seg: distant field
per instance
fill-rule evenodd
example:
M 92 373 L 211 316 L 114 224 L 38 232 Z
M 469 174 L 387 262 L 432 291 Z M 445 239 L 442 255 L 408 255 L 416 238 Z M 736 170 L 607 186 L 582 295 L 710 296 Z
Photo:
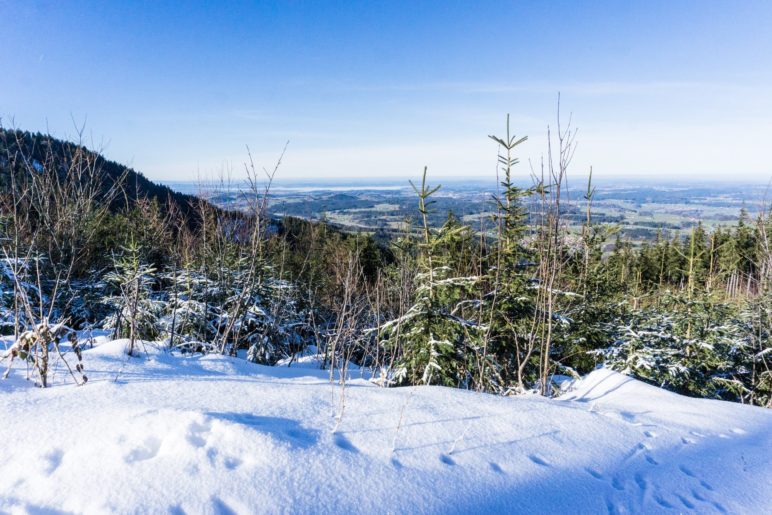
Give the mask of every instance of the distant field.
M 651 241 L 659 230 L 670 236 L 688 231 L 700 221 L 708 229 L 735 224 L 743 207 L 753 216 L 764 206 L 768 188 L 761 185 L 656 185 L 647 184 L 621 185 L 608 182 L 597 186 L 592 212 L 595 222 L 616 225 L 623 234 L 635 242 Z M 405 226 L 406 221 L 417 222 L 416 197 L 408 182 L 395 180 L 382 183 L 365 183 L 343 184 L 339 181 L 306 183 L 298 181 L 271 189 L 269 213 L 276 217 L 291 216 L 314 220 L 324 220 L 351 231 L 394 233 Z M 430 219 L 435 226 L 442 224 L 450 212 L 476 230 L 491 230 L 495 205 L 493 199 L 495 185 L 474 181 L 451 181 L 435 194 Z M 191 183 L 172 183 L 173 188 L 186 192 L 206 191 L 205 196 L 221 205 L 238 209 L 247 205 L 239 186 L 228 188 L 201 188 Z M 586 205 L 581 192 L 570 191 L 563 203 L 565 216 L 570 226 L 578 230 L 584 221 Z

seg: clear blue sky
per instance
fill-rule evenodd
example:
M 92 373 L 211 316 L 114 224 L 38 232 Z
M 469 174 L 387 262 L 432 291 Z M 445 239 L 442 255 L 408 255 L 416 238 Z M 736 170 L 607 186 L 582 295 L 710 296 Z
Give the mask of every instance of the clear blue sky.
M 0 114 L 4 125 L 72 137 L 75 123 L 87 123 L 87 136 L 111 158 L 131 165 L 154 179 L 186 179 L 230 169 L 237 177 L 248 144 L 260 163 L 268 165 L 291 140 L 281 177 L 343 177 L 416 176 L 426 163 L 435 176 L 493 176 L 496 148 L 486 135 L 502 131 L 506 113 L 511 113 L 514 132 L 531 137 L 520 156 L 536 161 L 546 148 L 545 128 L 554 122 L 557 91 L 561 91 L 563 112 L 571 112 L 579 132 L 574 174 L 585 174 L 590 164 L 603 177 L 636 176 L 766 180 L 772 175 L 768 151 L 772 135 L 772 1 L 520 2 L 453 1 L 315 2 L 140 2 L 0 1 Z

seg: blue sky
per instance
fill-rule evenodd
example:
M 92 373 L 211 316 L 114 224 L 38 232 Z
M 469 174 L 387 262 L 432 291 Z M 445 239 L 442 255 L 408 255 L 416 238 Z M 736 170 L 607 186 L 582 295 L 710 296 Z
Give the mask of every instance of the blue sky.
M 269 165 L 290 140 L 281 178 L 416 176 L 426 164 L 434 176 L 493 177 L 496 148 L 486 135 L 503 131 L 506 113 L 511 113 L 513 130 L 530 138 L 522 150 L 520 173 L 528 174 L 528 160 L 536 164 L 546 149 L 546 127 L 555 123 L 557 93 L 561 93 L 563 114 L 571 114 L 579 133 L 572 173 L 583 176 L 591 164 L 598 176 L 768 180 L 772 173 L 766 150 L 772 136 L 772 2 L 651 1 L 581 2 L 232 2 L 60 2 L 0 0 L 0 114 L 4 125 L 73 137 L 76 125 L 85 122 L 88 141 L 111 158 L 131 165 L 153 179 L 193 179 L 225 171 L 239 177 L 248 144 L 259 163 Z

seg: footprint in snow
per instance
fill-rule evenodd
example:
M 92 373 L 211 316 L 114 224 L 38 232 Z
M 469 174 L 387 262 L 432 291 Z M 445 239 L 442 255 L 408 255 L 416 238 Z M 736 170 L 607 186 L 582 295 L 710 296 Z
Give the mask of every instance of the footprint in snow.
M 205 416 L 218 420 L 222 420 L 229 424 L 236 424 L 267 435 L 277 440 L 285 442 L 294 447 L 305 448 L 315 445 L 320 436 L 320 431 L 306 428 L 296 420 L 278 417 L 260 416 L 244 412 L 207 412 Z M 204 436 L 202 433 L 197 436 Z
M 143 445 L 132 450 L 124 458 L 125 463 L 131 463 L 148 460 L 153 458 L 157 455 L 161 445 L 161 441 L 154 437 L 148 437 L 143 443 Z
M 663 507 L 668 509 L 672 509 L 674 506 L 662 497 L 658 495 L 657 494 L 654 498 L 656 503 Z
M 659 465 L 659 462 L 653 457 L 649 454 L 646 454 L 645 457 L 646 460 L 649 464 L 654 465 Z
M 213 510 L 216 514 L 221 515 L 237 515 L 237 512 L 227 504 L 221 499 L 215 496 L 213 496 L 211 500 Z
M 588 467 L 584 469 L 586 470 L 585 471 L 593 477 L 597 479 L 602 480 L 603 479 L 603 475 L 601 473 L 594 469 Z
M 606 497 L 605 501 L 608 513 L 610 515 L 624 514 L 629 512 L 625 505 L 621 503 L 614 503 L 610 498 Z
M 639 489 L 640 490 L 645 493 L 647 490 L 648 486 L 646 481 L 641 474 L 635 474 L 634 479 Z
M 695 490 L 692 490 L 692 497 L 696 500 L 700 502 L 707 503 L 711 505 L 718 511 L 721 513 L 728 513 L 725 507 L 719 503 L 708 499 Z M 692 508 L 694 505 L 691 502 Z
M 637 414 L 627 411 L 595 411 L 591 408 L 591 412 L 597 413 L 611 419 L 618 420 L 629 424 L 635 426 L 640 426 L 644 424 L 637 422 Z
M 504 472 L 502 468 L 497 464 L 493 462 L 490 463 L 490 468 L 495 472 L 501 474 L 505 473 Z
M 534 454 L 528 456 L 529 458 L 532 462 L 545 467 L 550 467 L 551 465 L 543 459 L 540 457 Z
M 637 443 L 631 450 L 627 452 L 623 459 L 625 461 L 627 461 L 644 451 L 650 450 L 648 446 L 642 442 Z
M 449 456 L 441 453 L 440 457 L 440 461 L 445 464 L 451 466 L 457 465 L 456 464 L 456 462 Z
M 655 438 L 658 436 L 657 433 L 656 433 L 652 431 L 644 431 L 644 436 L 646 436 L 648 438 Z
M 634 476 L 634 481 L 637 488 L 637 493 L 638 501 L 642 506 L 646 500 L 648 494 L 650 489 L 648 482 L 642 474 L 636 473 Z
M 680 494 L 675 494 L 676 496 L 684 506 L 688 509 L 693 509 L 695 508 L 695 504 L 691 502 Z
M 609 515 L 613 515 L 617 513 L 614 505 L 610 499 L 606 498 L 605 503 L 606 501 L 606 505 L 608 512 Z
M 243 462 L 242 460 L 236 457 L 227 456 L 223 459 L 223 463 L 226 468 L 230 470 L 234 470 L 240 466 Z
M 719 503 L 714 501 L 710 503 L 720 512 L 723 513 L 727 513 L 727 511 L 725 507 Z
M 60 467 L 64 454 L 64 453 L 61 449 L 55 448 L 45 455 L 46 464 L 45 473 L 50 476 L 52 474 Z
M 684 474 L 690 477 L 695 478 L 696 478 L 696 475 L 690 469 L 683 465 L 679 465 L 679 470 Z
M 186 437 L 187 441 L 192 445 L 196 447 L 204 447 L 207 442 L 206 437 L 209 433 L 211 427 L 209 423 L 200 424 L 196 422 L 192 422 L 188 427 L 188 431 Z

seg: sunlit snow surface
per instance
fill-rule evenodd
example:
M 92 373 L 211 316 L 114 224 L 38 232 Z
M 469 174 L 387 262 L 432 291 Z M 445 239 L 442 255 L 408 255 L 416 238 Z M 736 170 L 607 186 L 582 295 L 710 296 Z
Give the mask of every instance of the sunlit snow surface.
M 51 388 L 40 390 L 24 379 L 25 365 L 17 362 L 9 379 L 0 382 L 0 512 L 23 513 L 269 513 L 280 512 L 305 513 L 772 513 L 772 411 L 730 403 L 681 397 L 606 370 L 596 370 L 559 401 L 531 396 L 506 398 L 441 387 L 380 388 L 359 377 L 355 369 L 345 391 L 345 410 L 335 433 L 335 415 L 340 409 L 340 385 L 330 386 L 328 372 L 314 369 L 308 356 L 298 366 L 266 367 L 218 355 L 173 356 L 147 344 L 138 358 L 126 357 L 124 340 L 101 344 L 83 354 L 89 384 L 76 388 L 60 363 Z

